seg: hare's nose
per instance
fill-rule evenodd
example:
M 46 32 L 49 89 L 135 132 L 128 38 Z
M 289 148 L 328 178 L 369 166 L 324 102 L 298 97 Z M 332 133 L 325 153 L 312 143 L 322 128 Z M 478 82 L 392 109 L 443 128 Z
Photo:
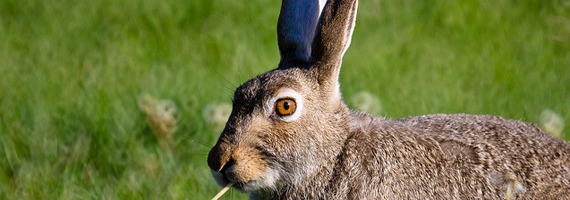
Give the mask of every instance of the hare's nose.
M 212 148 L 208 155 L 208 159 L 207 161 L 209 166 L 213 171 L 220 172 L 223 170 L 228 168 L 228 163 L 232 164 L 233 166 L 233 162 L 231 156 L 230 147 L 229 149 L 226 145 L 220 144 L 219 144 Z
M 224 179 L 230 182 L 234 182 L 236 178 L 236 173 L 234 169 L 235 163 L 236 163 L 234 159 L 228 151 L 222 151 L 218 148 L 214 147 L 210 152 L 208 156 L 208 164 L 210 168 L 214 171 L 219 172 L 219 174 L 221 174 Z

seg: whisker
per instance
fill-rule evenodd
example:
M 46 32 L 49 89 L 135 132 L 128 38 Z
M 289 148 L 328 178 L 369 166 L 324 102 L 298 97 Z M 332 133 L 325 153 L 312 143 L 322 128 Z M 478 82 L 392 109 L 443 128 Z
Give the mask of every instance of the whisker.
M 189 141 L 194 143 L 197 144 L 198 144 L 209 149 L 213 148 L 213 145 L 211 145 L 203 141 L 198 141 L 194 139 L 190 139 Z
M 213 72 L 227 84 L 228 84 L 232 87 L 228 87 L 227 85 L 222 85 L 223 87 L 231 92 L 233 92 L 237 86 L 237 85 L 233 83 L 223 76 L 217 71 L 211 68 L 209 69 Z

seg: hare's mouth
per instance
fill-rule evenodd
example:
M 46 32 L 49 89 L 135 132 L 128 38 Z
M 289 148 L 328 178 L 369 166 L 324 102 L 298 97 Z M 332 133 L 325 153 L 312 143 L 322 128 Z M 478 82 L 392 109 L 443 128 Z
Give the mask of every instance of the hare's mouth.
M 218 185 L 223 186 L 225 186 L 231 183 L 233 183 L 232 187 L 239 190 L 243 191 L 247 191 L 243 188 L 250 188 L 248 187 L 244 187 L 248 184 L 247 183 L 236 181 L 229 180 L 229 178 L 223 173 L 211 170 L 211 172 L 214 178 Z
M 261 174 L 261 176 L 255 179 L 250 180 L 246 181 L 240 181 L 239 179 L 235 179 L 235 177 L 229 176 L 226 173 L 214 171 L 212 170 L 211 172 L 214 178 L 218 185 L 223 186 L 230 184 L 228 183 L 233 183 L 232 187 L 241 191 L 246 192 L 252 192 L 260 190 L 267 190 L 274 187 L 276 180 L 278 175 L 273 170 L 269 170 Z

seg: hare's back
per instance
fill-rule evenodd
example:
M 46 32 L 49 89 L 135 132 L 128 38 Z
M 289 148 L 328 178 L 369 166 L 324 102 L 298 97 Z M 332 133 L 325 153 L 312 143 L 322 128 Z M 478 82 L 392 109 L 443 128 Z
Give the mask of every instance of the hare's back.
M 543 147 L 550 150 L 552 145 L 562 145 L 568 148 L 567 144 L 543 132 L 538 128 L 530 124 L 516 120 L 506 119 L 498 116 L 482 115 L 458 114 L 433 114 L 429 115 L 418 116 L 400 119 L 398 121 L 406 126 L 419 131 L 424 134 L 442 137 L 454 140 L 465 140 L 475 143 L 479 142 L 493 144 L 497 147 L 502 147 L 516 150 L 520 150 L 525 147 Z
M 433 138 L 442 144 L 451 143 L 458 143 L 465 148 L 470 147 L 476 148 L 476 152 L 484 152 L 488 153 L 492 156 L 507 159 L 512 159 L 521 157 L 522 160 L 529 161 L 534 158 L 539 159 L 548 159 L 550 155 L 570 161 L 570 145 L 543 132 L 538 128 L 530 124 L 521 121 L 506 119 L 498 116 L 459 114 L 434 114 L 401 119 L 397 121 L 407 127 L 418 132 L 421 136 Z M 450 144 L 442 147 L 451 146 L 455 146 Z

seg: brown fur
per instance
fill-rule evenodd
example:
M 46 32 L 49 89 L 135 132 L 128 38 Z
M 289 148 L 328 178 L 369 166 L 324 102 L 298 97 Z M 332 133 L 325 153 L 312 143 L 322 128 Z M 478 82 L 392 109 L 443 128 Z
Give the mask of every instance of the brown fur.
M 218 183 L 224 185 L 233 181 L 236 188 L 249 193 L 252 199 L 512 199 L 557 199 L 570 197 L 570 145 L 547 135 L 532 125 L 495 116 L 456 114 L 450 115 L 438 114 L 390 120 L 350 111 L 342 100 L 338 91 L 338 75 L 343 52 L 348 45 L 357 5 L 356 0 L 330 0 L 323 12 L 312 49 L 311 60 L 293 65 L 283 64 L 277 69 L 258 76 L 240 86 L 235 93 L 232 113 L 220 138 L 208 155 L 208 163 Z M 287 121 L 275 114 L 272 105 L 266 106 L 268 101 L 288 89 L 301 95 L 303 108 L 298 119 Z

